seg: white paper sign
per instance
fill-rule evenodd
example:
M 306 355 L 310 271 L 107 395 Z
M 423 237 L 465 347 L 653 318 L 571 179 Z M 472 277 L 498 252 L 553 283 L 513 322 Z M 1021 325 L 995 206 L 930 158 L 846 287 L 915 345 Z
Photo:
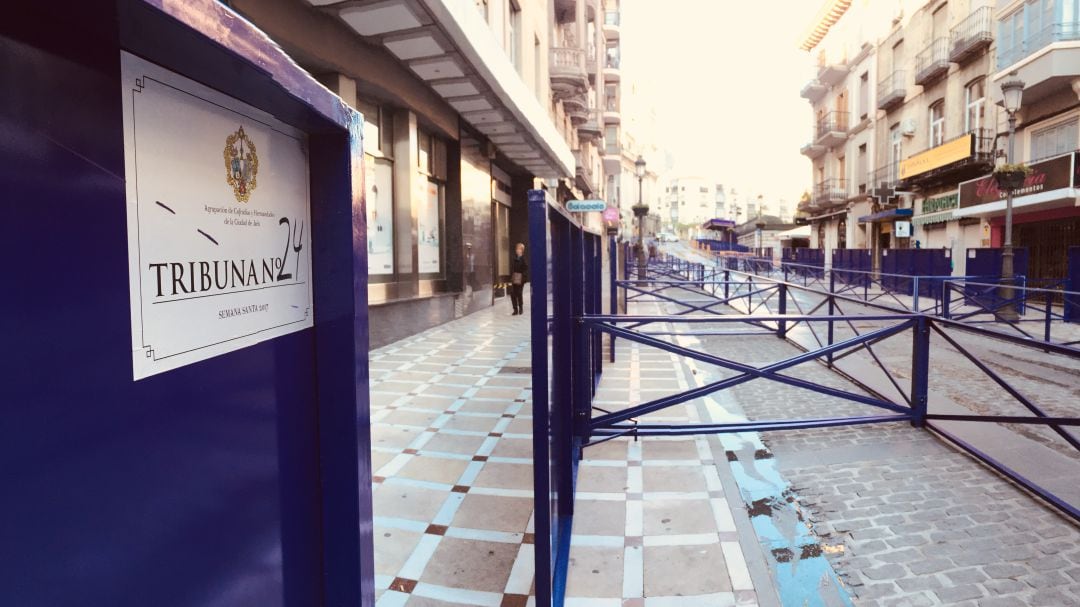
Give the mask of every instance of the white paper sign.
M 392 164 L 387 161 L 369 155 L 365 157 L 365 176 L 367 191 L 366 205 L 368 213 L 367 233 L 368 239 L 368 266 L 370 275 L 386 275 L 393 274 L 393 247 Z
M 420 198 L 420 207 L 417 214 L 418 244 L 418 265 L 419 273 L 438 273 L 441 268 L 440 260 L 441 256 L 440 201 L 438 185 L 420 176 L 417 184 L 423 188 L 424 195 Z
M 304 134 L 243 103 L 127 53 L 122 53 L 122 68 L 133 371 L 136 380 L 307 328 L 313 325 L 308 161 Z

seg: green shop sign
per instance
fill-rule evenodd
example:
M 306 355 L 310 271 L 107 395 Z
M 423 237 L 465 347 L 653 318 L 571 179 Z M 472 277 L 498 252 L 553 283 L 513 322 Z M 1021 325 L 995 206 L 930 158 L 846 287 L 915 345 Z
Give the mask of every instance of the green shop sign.
M 953 209 L 959 208 L 959 201 L 958 194 L 954 193 L 946 196 L 925 199 L 922 204 L 922 213 L 924 214 Z

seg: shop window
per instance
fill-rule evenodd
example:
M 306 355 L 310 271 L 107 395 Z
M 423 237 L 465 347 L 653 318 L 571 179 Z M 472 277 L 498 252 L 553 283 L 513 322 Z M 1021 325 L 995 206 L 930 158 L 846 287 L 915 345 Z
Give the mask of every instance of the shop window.
M 846 225 L 846 217 L 841 216 L 841 217 L 837 225 L 837 249 L 846 249 L 847 240 L 846 235 L 847 226 Z
M 391 112 L 385 108 L 367 100 L 358 99 L 357 108 L 364 117 L 364 148 L 367 230 L 368 272 L 375 282 L 390 280 L 394 274 L 394 233 L 393 216 L 394 205 Z
M 370 276 L 389 276 L 394 274 L 393 188 L 393 162 L 388 159 L 365 154 L 365 171 L 367 227 L 368 268 Z
M 418 129 L 418 166 L 417 177 L 422 193 L 417 205 L 417 248 L 418 270 L 421 275 L 439 274 L 443 271 L 442 256 L 446 169 L 446 143 L 423 129 Z

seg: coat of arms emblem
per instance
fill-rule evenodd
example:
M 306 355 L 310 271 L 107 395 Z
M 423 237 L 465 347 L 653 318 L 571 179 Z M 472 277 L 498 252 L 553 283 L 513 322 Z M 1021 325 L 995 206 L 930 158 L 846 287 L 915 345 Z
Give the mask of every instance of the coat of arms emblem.
M 258 158 L 254 144 L 246 134 L 241 126 L 238 130 L 227 137 L 224 152 L 224 159 L 226 171 L 226 183 L 232 187 L 237 202 L 246 203 L 257 184 L 256 178 L 258 170 Z

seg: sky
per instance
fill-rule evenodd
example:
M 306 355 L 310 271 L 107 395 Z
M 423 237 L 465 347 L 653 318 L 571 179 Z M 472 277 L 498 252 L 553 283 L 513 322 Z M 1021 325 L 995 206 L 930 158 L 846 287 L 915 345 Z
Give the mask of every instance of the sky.
M 672 176 L 701 176 L 737 188 L 740 193 L 764 194 L 769 199 L 783 198 L 793 202 L 811 185 L 811 164 L 799 151 L 809 138 L 812 118 L 809 102 L 799 96 L 800 89 L 812 76 L 810 55 L 798 49 L 798 41 L 819 9 L 823 0 L 621 0 L 622 104 L 625 125 L 628 113 L 646 105 L 655 106 L 656 122 L 647 134 L 659 148 L 670 150 L 676 163 Z

